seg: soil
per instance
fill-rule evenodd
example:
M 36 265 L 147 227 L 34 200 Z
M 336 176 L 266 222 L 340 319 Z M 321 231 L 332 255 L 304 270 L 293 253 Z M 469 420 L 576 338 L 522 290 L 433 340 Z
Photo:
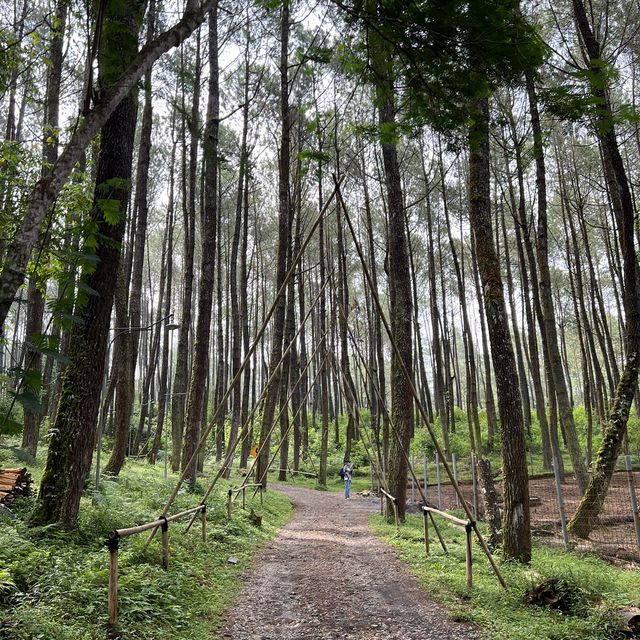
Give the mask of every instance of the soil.
M 627 472 L 620 471 L 613 474 L 609 490 L 596 527 L 587 540 L 571 539 L 571 545 L 577 550 L 594 552 L 609 561 L 636 569 L 640 568 L 640 547 L 638 543 L 630 501 Z M 563 537 L 554 476 L 550 475 L 529 479 L 529 490 L 532 497 L 531 510 L 532 534 L 543 543 L 559 546 L 563 546 Z M 566 520 L 570 519 L 579 503 L 581 496 L 574 478 L 567 474 L 562 484 L 562 489 Z M 442 509 L 448 510 L 456 508 L 456 495 L 450 484 L 442 484 L 440 493 Z M 417 487 L 412 495 L 411 489 L 407 490 L 408 512 L 419 512 L 419 504 L 411 502 L 413 496 L 417 502 L 421 499 Z M 469 506 L 473 511 L 473 489 L 471 483 L 460 483 L 460 487 Z M 426 498 L 438 507 L 438 498 L 437 487 L 429 485 Z M 479 518 L 483 518 L 483 505 L 479 489 L 478 498 Z M 500 500 L 502 492 L 502 484 L 499 480 L 494 484 Z M 638 478 L 635 477 L 636 495 L 640 496 L 638 489 Z
M 374 536 L 368 528 L 368 515 L 379 507 L 379 501 L 353 494 L 348 502 L 341 494 L 278 485 L 277 490 L 294 500 L 295 514 L 278 535 L 255 559 L 254 566 L 220 633 L 220 638 L 227 640 L 329 640 L 346 638 L 361 640 L 479 640 L 483 637 L 477 629 L 449 620 L 445 611 L 427 596 L 392 549 Z

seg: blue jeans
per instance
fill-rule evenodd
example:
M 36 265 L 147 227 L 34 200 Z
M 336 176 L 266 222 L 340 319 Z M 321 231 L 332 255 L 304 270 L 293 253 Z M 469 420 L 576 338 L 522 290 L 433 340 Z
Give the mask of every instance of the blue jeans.
M 351 498 L 350 497 L 350 493 L 351 479 L 345 479 L 345 489 L 344 493 L 345 495 L 345 499 Z

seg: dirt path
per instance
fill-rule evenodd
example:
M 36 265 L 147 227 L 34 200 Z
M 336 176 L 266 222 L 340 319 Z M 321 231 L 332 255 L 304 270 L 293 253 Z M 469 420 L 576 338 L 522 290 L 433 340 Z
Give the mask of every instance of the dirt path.
M 479 640 L 482 636 L 477 630 L 449 620 L 441 608 L 429 599 L 390 548 L 373 536 L 368 527 L 368 514 L 376 508 L 376 503 L 356 495 L 348 502 L 339 494 L 286 486 L 277 488 L 293 500 L 296 510 L 292 519 L 256 559 L 254 567 L 220 634 L 224 640 L 331 640 L 336 639 L 377 640 Z

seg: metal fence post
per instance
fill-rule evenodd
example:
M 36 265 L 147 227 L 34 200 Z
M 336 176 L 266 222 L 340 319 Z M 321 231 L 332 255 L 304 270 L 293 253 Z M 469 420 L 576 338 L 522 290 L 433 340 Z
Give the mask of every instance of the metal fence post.
M 456 458 L 455 453 L 452 453 L 452 462 L 454 478 L 454 479 L 457 485 L 458 484 L 457 467 L 456 462 Z M 459 497 L 457 491 L 456 493 L 456 508 L 459 509 L 461 505 Z
M 424 483 L 424 495 L 426 499 L 427 497 L 427 464 L 426 451 L 423 455 Z
M 415 503 L 415 484 L 414 473 L 412 473 L 411 476 L 411 486 L 412 484 L 411 493 L 411 499 L 412 503 Z M 415 457 L 412 453 L 411 460 L 411 464 L 412 472 L 415 468 Z
M 559 467 L 557 459 L 554 456 L 553 460 L 553 464 L 559 510 L 564 543 L 565 548 L 569 548 L 569 542 L 567 530 L 566 521 L 563 498 L 560 476 Z
M 436 470 L 437 489 L 438 495 L 438 508 L 442 510 L 441 482 L 440 477 L 439 454 L 436 452 L 435 456 Z
M 478 505 L 477 484 L 476 471 L 475 460 L 475 456 L 473 451 L 471 451 L 471 464 L 472 484 L 473 500 L 474 518 L 478 521 Z

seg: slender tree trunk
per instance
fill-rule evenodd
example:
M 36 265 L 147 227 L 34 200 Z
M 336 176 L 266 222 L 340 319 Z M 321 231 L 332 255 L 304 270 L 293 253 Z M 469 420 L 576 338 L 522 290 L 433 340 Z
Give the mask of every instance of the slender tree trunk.
M 201 61 L 200 57 L 200 31 L 196 39 L 196 53 L 194 65 L 193 98 L 189 127 L 190 135 L 190 150 L 188 171 L 183 157 L 183 233 L 184 237 L 182 307 L 173 385 L 171 412 L 172 430 L 172 450 L 171 467 L 174 472 L 179 470 L 181 458 L 185 419 L 186 402 L 189 385 L 189 337 L 192 321 L 192 299 L 194 271 L 195 230 L 196 208 L 196 184 L 198 160 L 199 117 Z M 188 175 L 188 191 L 186 181 Z M 183 136 L 184 148 L 186 144 Z
M 156 424 L 156 431 L 152 445 L 148 455 L 149 463 L 154 464 L 161 444 L 166 416 L 168 390 L 170 330 L 166 322 L 163 328 L 163 339 L 160 368 L 160 378 L 158 388 L 158 412 Z M 169 194 L 166 218 L 166 226 L 168 234 L 166 246 L 166 287 L 163 316 L 168 318 L 171 311 L 172 300 L 173 252 L 174 199 L 175 179 L 175 149 L 176 145 L 174 140 L 171 153 Z M 172 130 L 175 125 L 175 111 L 173 112 Z
M 634 208 L 626 172 L 619 150 L 609 99 L 605 89 L 606 85 L 601 59 L 600 44 L 591 29 L 582 0 L 573 0 L 574 16 L 590 65 L 591 91 L 602 106 L 598 112 L 597 133 L 601 143 L 604 157 L 604 168 L 615 215 L 623 258 L 625 317 L 626 325 L 626 361 L 604 431 L 601 445 L 597 453 L 593 471 L 587 489 L 579 506 L 568 526 L 569 532 L 583 538 L 588 536 L 602 507 L 620 450 L 637 384 L 640 361 L 640 293 L 638 285 L 638 266 L 635 248 Z
M 278 215 L 278 251 L 276 261 L 277 266 L 275 292 L 279 292 L 285 280 L 288 249 L 290 242 L 290 201 L 289 194 L 290 148 L 289 88 L 288 69 L 289 17 L 289 2 L 285 0 L 282 5 L 281 14 L 280 83 L 280 105 L 281 127 L 279 162 Z M 283 294 L 276 303 L 272 324 L 272 339 L 269 366 L 269 375 L 275 373 L 272 383 L 266 393 L 263 412 L 259 443 L 260 447 L 256 467 L 256 481 L 262 483 L 265 488 L 267 484 L 267 470 L 271 429 L 273 424 L 275 409 L 280 383 L 280 372 L 275 370 L 282 356 L 284 330 L 286 310 L 286 295 Z
M 219 121 L 218 32 L 218 6 L 216 1 L 211 10 L 209 16 L 209 94 L 203 148 L 205 168 L 204 172 L 204 209 L 202 219 L 202 238 L 200 278 L 198 288 L 198 312 L 194 345 L 194 351 L 185 422 L 185 433 L 182 454 L 182 468 L 184 472 L 199 442 L 207 371 L 214 284 L 215 248 L 218 214 L 218 149 Z M 195 484 L 197 472 L 197 464 L 192 464 L 190 471 L 190 481 Z
M 491 350 L 498 389 L 498 406 L 502 436 L 502 455 L 504 479 L 503 506 L 503 550 L 506 557 L 528 563 L 531 556 L 531 544 L 528 483 L 524 429 L 516 366 L 506 318 L 506 308 L 498 258 L 494 248 L 490 206 L 490 194 L 488 108 L 488 99 L 484 98 L 475 103 L 475 121 L 470 130 L 470 217 L 479 268 L 484 291 L 484 303 L 491 342 Z
M 537 240 L 536 245 L 539 282 L 539 291 L 545 328 L 544 334 L 550 358 L 550 368 L 556 395 L 560 420 L 564 428 L 567 444 L 579 490 L 583 493 L 587 484 L 588 476 L 579 442 L 566 382 L 563 371 L 556 329 L 556 319 L 552 297 L 548 255 L 547 211 L 546 188 L 546 172 L 543 147 L 543 139 L 538 110 L 537 98 L 532 80 L 529 76 L 527 80 L 527 91 L 529 99 L 536 165 L 536 176 L 538 211 Z

